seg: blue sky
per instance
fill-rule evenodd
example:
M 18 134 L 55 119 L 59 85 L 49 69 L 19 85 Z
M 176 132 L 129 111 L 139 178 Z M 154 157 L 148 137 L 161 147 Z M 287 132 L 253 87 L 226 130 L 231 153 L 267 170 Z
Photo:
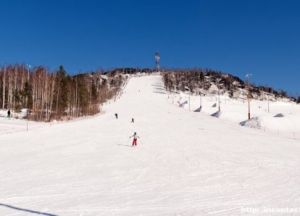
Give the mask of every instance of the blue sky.
M 182 1 L 176 0 L 154 0 L 150 1 L 142 0 L 114 0 L 108 1 L 89 0 L 0 0 L 0 64 L 17 63 L 27 63 L 33 65 L 43 65 L 55 70 L 61 63 L 70 73 L 101 68 L 107 69 L 121 66 L 144 67 L 154 67 L 154 52 L 159 51 L 161 55 L 161 63 L 162 67 L 183 68 L 203 67 L 215 69 L 234 74 L 243 78 L 246 73 L 251 73 L 253 82 L 287 90 L 290 94 L 300 94 L 300 1 L 294 0 L 189 0 Z

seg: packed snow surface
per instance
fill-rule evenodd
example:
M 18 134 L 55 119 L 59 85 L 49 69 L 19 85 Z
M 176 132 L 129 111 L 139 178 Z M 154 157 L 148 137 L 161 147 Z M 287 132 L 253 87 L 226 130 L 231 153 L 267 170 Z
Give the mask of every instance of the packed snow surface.
M 221 118 L 214 118 L 204 112 L 191 112 L 172 103 L 164 90 L 161 77 L 156 75 L 131 78 L 120 99 L 105 105 L 103 113 L 94 117 L 65 123 L 53 124 L 30 123 L 29 132 L 26 131 L 26 121 L 0 118 L 1 131 L 5 130 L 5 125 L 13 124 L 21 126 L 0 134 L 0 216 L 30 215 L 67 216 L 103 216 L 116 215 L 133 216 L 137 215 L 154 216 L 172 216 L 225 215 L 251 215 L 247 208 L 255 209 L 270 208 L 300 208 L 300 139 L 277 135 L 267 131 L 242 127 L 237 122 L 226 120 L 226 111 L 222 110 Z M 131 147 L 131 136 L 135 131 L 140 138 L 137 147 Z M 298 213 L 291 213 L 283 215 L 299 215 L 300 209 Z M 119 118 L 115 120 L 114 113 L 118 113 Z M 131 118 L 136 120 L 131 124 Z
M 300 139 L 300 105 L 293 102 L 289 102 L 278 99 L 277 101 L 257 100 L 250 100 L 250 107 L 251 119 L 250 123 L 244 124 L 248 119 L 248 105 L 247 100 L 242 98 L 234 99 L 231 98 L 226 95 L 222 95 L 219 97 L 215 94 L 208 94 L 202 95 L 200 103 L 200 96 L 192 95 L 192 96 L 186 93 L 177 94 L 173 93 L 168 95 L 168 101 L 176 106 L 185 102 L 181 107 L 187 110 L 195 111 L 197 112 L 201 104 L 201 112 L 217 117 L 220 119 L 247 126 L 248 127 L 252 127 L 256 124 L 260 125 L 255 127 L 271 133 L 276 136 L 284 136 L 288 138 L 295 138 Z M 221 112 L 217 113 L 219 106 L 219 100 Z

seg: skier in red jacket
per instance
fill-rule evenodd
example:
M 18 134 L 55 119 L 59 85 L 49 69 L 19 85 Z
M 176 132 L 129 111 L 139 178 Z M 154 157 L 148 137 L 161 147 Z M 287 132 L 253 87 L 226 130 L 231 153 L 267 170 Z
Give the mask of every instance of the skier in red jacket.
M 134 133 L 132 136 L 129 137 L 132 138 L 133 136 L 132 145 L 133 146 L 137 146 L 137 139 L 140 137 L 136 135 L 138 134 L 135 132 Z

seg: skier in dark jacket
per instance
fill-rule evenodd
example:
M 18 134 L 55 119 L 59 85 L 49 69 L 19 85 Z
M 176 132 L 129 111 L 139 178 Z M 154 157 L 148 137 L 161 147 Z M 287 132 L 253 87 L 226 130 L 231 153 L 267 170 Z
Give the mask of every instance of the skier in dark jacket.
M 118 115 L 119 114 L 115 113 L 115 118 L 118 119 Z
M 8 119 L 9 118 L 11 117 L 11 113 L 10 108 L 7 112 Z

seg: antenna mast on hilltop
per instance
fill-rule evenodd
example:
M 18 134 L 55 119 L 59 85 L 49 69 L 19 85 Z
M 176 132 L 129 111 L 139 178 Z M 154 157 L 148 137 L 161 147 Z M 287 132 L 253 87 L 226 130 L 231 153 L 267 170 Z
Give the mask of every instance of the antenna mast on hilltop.
M 155 61 L 156 67 L 156 71 L 159 72 L 160 68 L 160 56 L 159 52 L 156 52 L 155 55 Z

